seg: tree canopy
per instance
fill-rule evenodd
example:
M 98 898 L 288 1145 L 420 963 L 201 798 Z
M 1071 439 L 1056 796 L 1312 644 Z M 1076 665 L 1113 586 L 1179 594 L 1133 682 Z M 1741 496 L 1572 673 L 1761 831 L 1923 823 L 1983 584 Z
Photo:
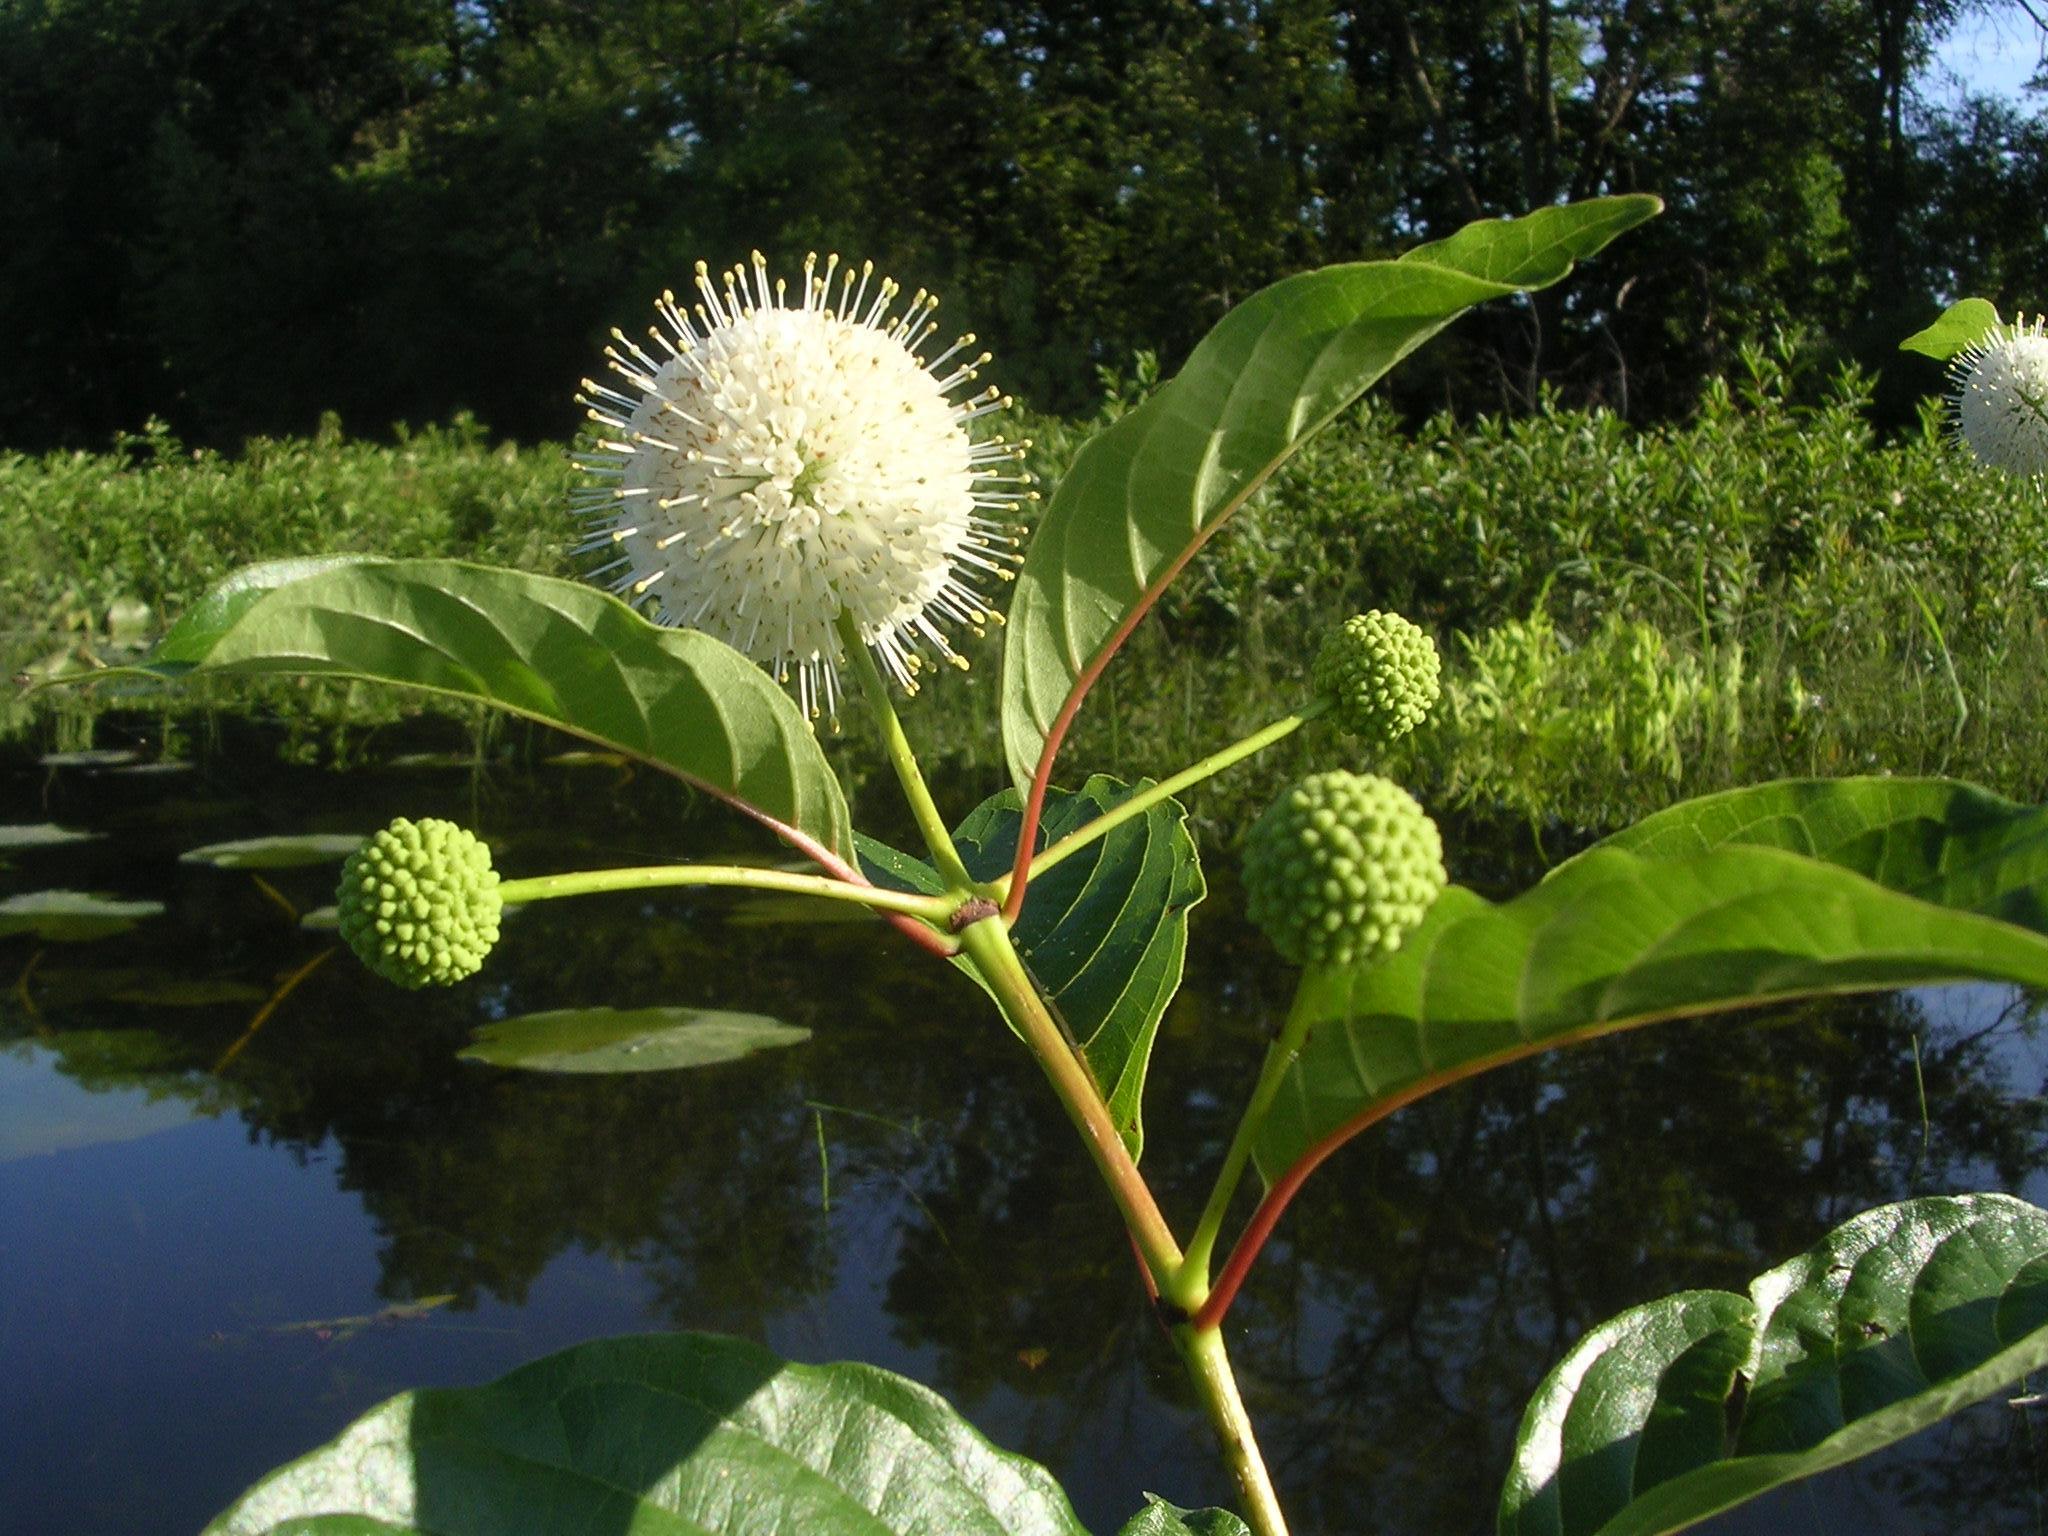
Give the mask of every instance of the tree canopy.
M 0 186 L 11 224 L 0 258 L 0 442 L 21 448 L 99 442 L 154 415 L 201 441 L 308 429 L 329 409 L 360 430 L 472 411 L 502 433 L 561 437 L 577 422 L 568 398 L 610 324 L 635 329 L 656 292 L 760 248 L 793 271 L 806 249 L 838 250 L 946 295 L 943 315 L 996 350 L 1001 383 L 1044 409 L 1071 409 L 1092 397 L 1096 371 L 1148 346 L 1174 363 L 1232 302 L 1307 264 L 1386 255 L 1479 218 L 1605 192 L 1657 191 L 1669 215 L 1542 299 L 1476 316 L 1402 382 L 1410 404 L 1514 408 L 1548 387 L 1652 417 L 1683 410 L 1743 340 L 1779 327 L 1808 327 L 1847 354 L 1878 357 L 1947 295 L 1966 289 L 2040 302 L 2048 121 L 2007 101 L 1931 105 L 1915 91 L 1957 0 L 1452 0 L 1429 7 L 1365 0 L 608 0 L 0 0 Z

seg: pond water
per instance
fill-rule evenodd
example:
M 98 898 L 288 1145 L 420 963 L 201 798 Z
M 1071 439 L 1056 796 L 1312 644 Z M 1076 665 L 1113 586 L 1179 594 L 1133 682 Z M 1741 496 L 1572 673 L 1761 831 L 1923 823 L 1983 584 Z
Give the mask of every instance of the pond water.
M 610 1333 L 691 1327 L 747 1334 L 796 1359 L 865 1359 L 936 1385 L 998 1443 L 1049 1463 L 1092 1530 L 1113 1531 L 1151 1489 L 1186 1505 L 1228 1502 L 1207 1433 L 1071 1133 L 1029 1064 L 965 981 L 866 925 L 767 926 L 763 913 L 702 892 L 557 903 L 516 916 L 483 976 L 447 993 L 405 994 L 375 981 L 301 915 L 329 901 L 336 862 L 249 871 L 179 860 L 200 845 L 278 833 L 363 834 L 396 814 L 446 814 L 482 831 L 511 875 L 608 862 L 772 851 L 671 784 L 536 745 L 513 765 L 406 760 L 344 775 L 278 765 L 261 740 L 234 733 L 192 762 L 14 759 L 0 767 L 0 822 L 90 834 L 61 842 L 5 833 L 0 897 L 63 888 L 162 906 L 99 938 L 0 937 L 0 1536 L 191 1533 L 251 1480 L 405 1386 L 480 1382 L 560 1346 Z M 1918 1193 L 1998 1187 L 2039 1199 L 2047 1050 L 2034 1011 L 1995 988 L 1959 988 L 1665 1027 L 1504 1072 L 1411 1109 L 1335 1161 L 1296 1203 L 1231 1320 L 1246 1395 L 1301 1533 L 1485 1533 L 1520 1403 L 1579 1330 L 1632 1303 L 1689 1286 L 1735 1286 L 1863 1206 Z M 1873 1460 L 1702 1528 L 1717 1534 L 2048 1530 L 2048 1423 L 2001 1399 Z M 1147 1162 L 1178 1225 L 1191 1221 L 1290 982 L 1222 892 L 1196 911 L 1187 987 L 1168 1014 L 1149 1092 Z M 472 1028 L 513 1013 L 594 1003 L 751 1009 L 813 1030 L 805 1044 L 694 1072 L 589 1078 L 516 1073 L 456 1059 Z M 1453 876 L 1484 884 L 1531 878 L 1518 850 L 1453 841 Z

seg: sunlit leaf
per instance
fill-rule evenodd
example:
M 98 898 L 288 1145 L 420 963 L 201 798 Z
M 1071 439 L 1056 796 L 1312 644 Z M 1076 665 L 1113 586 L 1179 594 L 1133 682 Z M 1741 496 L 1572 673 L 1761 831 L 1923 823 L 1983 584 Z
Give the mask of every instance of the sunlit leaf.
M 233 870 L 293 868 L 340 862 L 362 845 L 365 834 L 302 834 L 261 837 L 216 843 L 192 849 L 180 855 L 180 862 Z
M 810 1038 L 811 1030 L 754 1014 L 671 1007 L 628 1009 L 594 1007 L 529 1014 L 493 1022 L 476 1030 L 472 1044 L 459 1053 L 463 1059 L 534 1071 L 597 1074 L 653 1072 L 706 1066 L 738 1060 L 761 1050 L 798 1044 Z
M 1589 1332 L 1545 1379 L 1525 1412 L 1498 1517 L 1500 1536 L 1654 1536 L 1677 1531 L 1776 1487 L 1872 1453 L 2048 1365 L 2048 1212 L 1996 1194 L 1922 1199 L 1865 1213 L 1833 1231 L 1807 1253 L 1752 1280 L 1748 1294 L 1691 1291 L 1635 1308 Z
M 2000 323 L 1998 312 L 1989 301 L 1979 298 L 1966 298 L 1952 305 L 1932 324 L 1901 342 L 1900 349 L 1919 353 L 1945 361 L 1980 339 Z
M 485 703 L 561 728 L 750 805 L 843 856 L 851 849 L 842 790 L 796 705 L 760 667 L 708 635 L 653 625 L 624 604 L 582 583 L 453 561 L 348 560 L 279 563 L 238 572 L 181 618 L 137 669 L 161 677 L 329 674 L 393 683 Z
M 1042 1467 L 993 1448 L 937 1395 L 902 1377 L 859 1364 L 787 1364 L 750 1341 L 681 1333 L 580 1344 L 482 1387 L 410 1391 L 370 1412 L 329 1445 L 265 1478 L 208 1527 L 205 1536 L 361 1536 L 558 1536 L 567 1531 L 630 1531 L 667 1536 L 751 1536 L 772 1531 L 821 1536 L 1087 1536 L 1062 1492 Z
M 1189 909 L 1206 894 L 1199 859 L 1179 804 L 1168 801 L 1127 822 L 1033 881 L 1011 937 L 1031 972 L 1084 1052 L 1118 1128 L 1134 1157 L 1143 1149 L 1142 1098 L 1146 1072 L 1160 1020 L 1182 977 Z M 970 812 L 953 834 L 965 864 L 976 880 L 994 880 L 1010 868 L 1021 823 L 1020 795 L 1007 789 Z M 1052 792 L 1041 827 L 1049 844 L 1080 828 L 1142 788 L 1097 774 L 1079 792 Z M 944 886 L 928 866 L 864 837 L 858 842 L 864 865 L 875 882 L 929 893 Z
M 1654 197 L 1626 195 L 1541 210 L 1520 219 L 1483 222 L 1398 260 L 1340 265 L 1283 279 L 1233 308 L 1199 344 L 1178 376 L 1082 447 L 1038 522 L 1009 612 L 1003 678 L 1003 730 L 1008 763 L 1019 787 L 1030 783 L 1049 729 L 1084 673 L 1187 558 L 1306 440 L 1410 352 L 1479 302 L 1551 283 L 1662 206 Z
M 1377 1104 L 1537 1051 L 1656 1021 L 1769 1001 L 1969 979 L 2048 986 L 2048 811 L 2018 806 L 1971 787 L 1944 781 L 1872 779 L 1788 782 L 1708 797 L 1661 813 L 1558 867 L 1536 888 L 1498 906 L 1459 886 L 1448 889 L 1416 932 L 1385 962 L 1304 974 L 1299 1005 L 1312 1029 L 1258 1142 L 1259 1166 L 1271 1179 L 1316 1142 Z
M 0 935 L 32 934 L 46 942 L 75 942 L 95 940 L 130 931 L 142 920 L 162 914 L 164 904 L 151 900 L 127 901 L 104 895 L 68 890 L 47 890 L 15 895 L 0 902 Z

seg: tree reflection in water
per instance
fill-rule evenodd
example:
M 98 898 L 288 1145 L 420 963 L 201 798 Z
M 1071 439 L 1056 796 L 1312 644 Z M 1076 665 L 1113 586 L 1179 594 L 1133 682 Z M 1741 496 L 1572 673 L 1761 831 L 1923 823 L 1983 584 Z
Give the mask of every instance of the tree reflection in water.
M 589 899 L 516 916 L 483 978 L 447 994 L 399 994 L 348 963 L 312 975 L 218 1077 L 206 1070 L 248 1025 L 246 1005 L 175 1009 L 116 999 L 108 971 L 57 955 L 3 1005 L 9 1035 L 37 1034 L 78 1082 L 188 1095 L 199 1112 L 239 1114 L 252 1137 L 303 1158 L 322 1148 L 377 1223 L 382 1297 L 522 1300 L 556 1255 L 579 1250 L 643 1272 L 655 1324 L 795 1339 L 795 1353 L 873 1358 L 929 1380 L 1008 1446 L 1048 1461 L 1098 1523 L 1126 1511 L 1141 1486 L 1193 1503 L 1229 1497 L 1110 1214 L 1055 1104 L 970 984 L 862 927 L 742 925 L 719 897 Z M 1578 1332 L 1631 1304 L 1683 1288 L 1734 1287 L 1860 1208 L 1914 1194 L 1997 1187 L 2032 1196 L 2043 1143 L 2040 1017 L 2024 1000 L 1973 989 L 1845 1000 L 1664 1026 L 1526 1063 L 1424 1101 L 1345 1151 L 1296 1203 L 1233 1315 L 1246 1393 L 1304 1532 L 1485 1532 L 1521 1403 Z M 591 781 L 590 769 L 507 781 L 235 773 L 207 799 L 135 799 L 67 781 L 61 815 L 115 834 L 70 853 L 75 882 L 164 898 L 172 913 L 119 944 L 123 970 L 275 983 L 330 941 L 286 928 L 275 902 L 237 876 L 176 868 L 177 850 L 223 831 L 364 827 L 398 811 L 459 816 L 493 839 L 513 874 L 599 857 L 731 851 L 737 832 L 720 817 L 677 818 L 678 795 L 664 787 Z M 1186 989 L 1168 1014 L 1148 1096 L 1146 1166 L 1183 1227 L 1197 1209 L 1292 978 L 1233 917 L 1228 894 L 1197 909 Z M 1879 1507 L 1883 1531 L 2037 1529 L 2048 1477 L 2027 1410 L 1982 1408 L 1813 1495 L 1797 1488 L 1714 1530 L 1806 1529 L 1822 1508 Z M 808 1045 L 697 1073 L 590 1079 L 512 1073 L 456 1061 L 469 1030 L 486 1017 L 595 1002 L 704 1004 L 763 1012 L 813 1029 Z M 270 876 L 289 901 L 316 906 L 331 870 Z M 34 946 L 14 939 L 0 962 L 19 971 Z

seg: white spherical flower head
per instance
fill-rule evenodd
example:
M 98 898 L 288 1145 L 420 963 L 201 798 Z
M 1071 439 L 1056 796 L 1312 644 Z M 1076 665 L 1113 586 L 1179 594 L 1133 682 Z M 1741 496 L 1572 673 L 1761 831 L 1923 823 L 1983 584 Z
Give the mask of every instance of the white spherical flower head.
M 700 629 L 741 650 L 795 688 L 807 716 L 837 713 L 841 611 L 890 676 L 913 693 L 923 650 L 964 667 L 942 625 L 1000 622 L 971 577 L 1009 577 L 1015 558 L 1003 517 L 1032 494 L 1017 463 L 1026 445 L 972 440 L 968 423 L 1010 403 L 992 388 L 962 396 L 989 354 L 969 355 L 971 333 L 927 360 L 937 299 L 921 290 L 897 313 L 898 284 L 829 259 L 806 259 L 801 294 L 793 298 L 759 253 L 716 283 L 699 263 L 696 304 L 687 310 L 664 292 L 648 349 L 615 331 L 606 357 L 624 389 L 585 379 L 583 401 L 604 435 L 582 462 L 595 483 L 578 494 L 579 508 L 599 523 L 584 548 L 617 551 L 596 573 L 658 622 Z
M 1997 326 L 1957 354 L 1951 366 L 1953 417 L 1959 434 L 1978 461 L 2024 477 L 2048 474 L 2048 332 L 2040 315 L 2029 324 L 2022 317 L 2010 325 Z

